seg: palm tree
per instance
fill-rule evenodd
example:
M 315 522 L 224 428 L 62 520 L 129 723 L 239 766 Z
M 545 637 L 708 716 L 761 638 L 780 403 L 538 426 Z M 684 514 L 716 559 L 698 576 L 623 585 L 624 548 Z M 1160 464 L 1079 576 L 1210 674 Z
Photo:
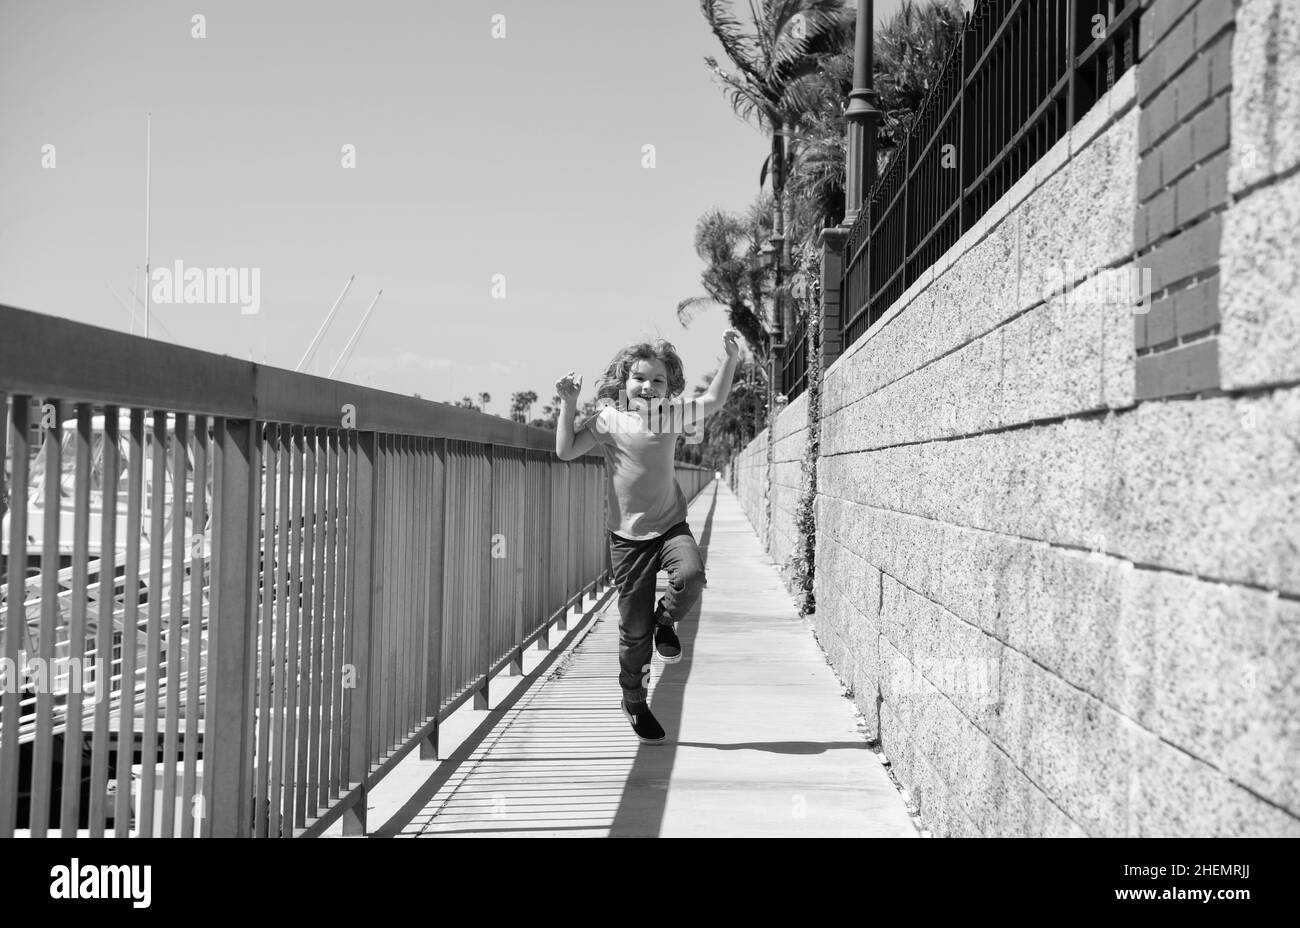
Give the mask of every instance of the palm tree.
M 541 417 L 533 419 L 529 424 L 554 430 L 556 429 L 559 416 L 562 406 L 561 399 L 558 394 L 554 394 L 551 401 L 543 406 Z
M 873 78 L 882 114 L 877 135 L 878 160 L 886 160 L 904 140 L 951 50 L 960 37 L 965 17 L 960 0 L 930 0 L 923 4 L 906 0 L 875 37 Z
M 771 151 L 760 172 L 760 188 L 769 172 L 772 180 L 774 242 L 781 250 L 781 267 L 787 258 L 784 217 L 787 150 L 787 134 L 807 128 L 804 116 L 812 111 L 809 88 L 821 67 L 822 56 L 842 51 L 853 39 L 854 13 L 844 0 L 765 0 L 749 3 L 752 22 L 743 27 L 723 0 L 701 0 L 702 13 L 736 71 L 724 71 L 711 55 L 704 61 L 728 92 L 733 110 L 745 120 L 756 119 L 760 127 L 771 135 Z
M 520 391 L 514 393 L 511 398 L 510 415 L 512 420 L 521 423 L 528 423 L 528 413 L 532 405 L 537 401 L 538 397 L 534 391 Z
M 684 327 L 688 326 L 698 311 L 719 304 L 726 308 L 729 325 L 741 333 L 754 355 L 762 357 L 770 351 L 770 334 L 765 318 L 764 304 L 770 293 L 767 270 L 763 267 L 760 252 L 771 225 L 763 221 L 765 200 L 745 218 L 717 208 L 710 210 L 697 221 L 694 244 L 695 251 L 706 265 L 700 279 L 706 294 L 681 300 L 677 306 L 677 317 Z
M 758 366 L 754 358 L 743 358 L 736 372 L 732 388 L 724 405 L 705 420 L 703 441 L 697 444 L 686 444 L 683 440 L 676 452 L 676 459 L 720 470 L 741 451 L 765 425 L 765 389 L 757 385 L 755 376 Z M 697 396 L 704 391 L 717 371 L 712 371 L 705 375 L 694 391 Z
M 963 27 L 964 17 L 960 0 L 929 0 L 923 4 L 907 0 L 875 35 L 874 82 L 883 116 L 877 127 L 877 175 L 882 170 L 905 138 Z M 801 119 L 806 128 L 796 139 L 787 182 L 791 241 L 811 238 L 824 227 L 837 224 L 843 220 L 845 175 L 847 160 L 845 102 L 852 88 L 853 50 L 847 46 L 837 54 L 823 56 L 820 74 L 807 87 L 810 109 Z

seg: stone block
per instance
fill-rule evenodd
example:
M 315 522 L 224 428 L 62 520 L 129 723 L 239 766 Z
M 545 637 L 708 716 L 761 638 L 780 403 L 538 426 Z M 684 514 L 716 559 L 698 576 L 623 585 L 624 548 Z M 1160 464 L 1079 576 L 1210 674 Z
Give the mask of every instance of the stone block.
M 1222 384 L 1228 389 L 1260 386 L 1300 379 L 1300 263 L 1295 259 L 1300 250 L 1300 175 L 1256 191 L 1231 206 L 1224 215 L 1220 262 L 1220 278 L 1222 327 L 1220 337 Z
M 1122 260 L 1134 251 L 1134 218 L 1136 203 L 1137 142 L 1136 138 L 1138 111 L 1135 107 L 1110 126 L 1023 202 L 1017 210 L 1020 234 L 1019 261 L 1021 277 L 1035 283 L 1055 275 L 1077 280 Z M 1017 309 L 1028 308 L 1044 298 L 1041 286 L 1020 287 Z M 1061 216 L 1088 216 L 1086 223 L 1061 222 Z
M 1300 592 L 1300 515 L 1292 486 L 1300 468 L 1300 388 L 1252 398 L 1216 398 L 1193 403 L 1143 403 L 1130 412 L 949 441 L 888 448 L 826 458 L 822 491 L 873 507 L 1034 539 L 1081 546 L 1104 534 L 1106 551 L 1136 561 L 1289 592 Z
M 1236 30 L 1232 41 L 1231 139 L 1228 187 L 1234 195 L 1300 164 L 1300 4 L 1283 0 L 1242 0 L 1236 14 Z
M 953 526 L 896 513 L 882 513 L 860 545 L 883 569 L 882 631 L 892 650 L 907 659 L 916 676 L 892 682 L 893 697 L 902 698 L 925 678 L 1012 755 L 1031 750 L 1025 739 L 1032 718 L 1016 688 L 1024 682 L 1006 676 L 1006 648 L 1179 749 L 1222 771 L 1278 805 L 1300 807 L 1300 683 L 1290 671 L 1300 659 L 1300 605 L 1250 587 L 1209 582 L 1187 574 L 1137 568 L 1127 561 Z M 955 673 L 962 664 L 944 665 L 954 654 L 984 661 L 985 672 Z M 840 518 L 855 523 L 853 504 L 845 504 Z M 987 698 L 996 677 L 998 699 Z

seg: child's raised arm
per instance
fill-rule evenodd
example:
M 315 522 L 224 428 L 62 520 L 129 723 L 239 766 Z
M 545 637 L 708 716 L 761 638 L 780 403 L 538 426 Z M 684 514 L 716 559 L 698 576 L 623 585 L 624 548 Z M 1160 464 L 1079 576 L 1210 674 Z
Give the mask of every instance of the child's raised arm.
M 731 390 L 734 374 L 739 362 L 739 340 L 740 334 L 737 330 L 730 328 L 724 332 L 723 338 L 726 360 L 716 373 L 713 381 L 705 392 L 689 401 L 695 405 L 694 422 L 702 422 L 710 415 L 723 407 Z
M 556 426 L 556 454 L 562 460 L 571 460 L 581 456 L 591 450 L 596 444 L 595 436 L 588 424 L 575 435 L 574 424 L 577 397 L 580 390 L 582 379 L 580 375 L 575 377 L 574 372 L 570 371 L 556 382 L 556 391 L 561 399 L 561 406 Z

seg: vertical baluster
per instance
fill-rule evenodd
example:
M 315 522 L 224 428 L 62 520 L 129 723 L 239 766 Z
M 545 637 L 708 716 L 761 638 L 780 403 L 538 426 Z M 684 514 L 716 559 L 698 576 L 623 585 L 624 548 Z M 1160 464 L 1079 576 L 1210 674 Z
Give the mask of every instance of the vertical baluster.
M 382 663 L 381 756 L 386 756 L 392 749 L 396 726 L 393 707 L 396 685 L 393 675 L 393 666 L 396 650 L 396 615 L 400 607 L 400 591 L 396 579 L 398 547 L 396 539 L 400 530 L 400 513 L 396 501 L 401 493 L 400 478 L 397 467 L 398 445 L 396 436 L 386 434 L 384 464 L 385 493 L 384 504 L 385 508 L 383 604 L 382 617 L 383 639 Z
M 431 479 L 430 542 L 427 561 L 430 580 L 428 587 L 428 624 L 425 703 L 424 710 L 426 716 L 437 718 L 440 714 L 442 699 L 442 654 L 445 610 L 444 605 L 446 569 L 446 530 L 448 515 L 447 440 L 440 438 L 430 441 L 430 475 Z M 438 759 L 438 727 L 441 721 L 436 721 L 432 733 L 420 746 L 421 759 Z
M 556 626 L 558 632 L 566 631 L 571 591 L 572 574 L 570 566 L 572 543 L 572 509 L 570 502 L 569 486 L 572 462 L 557 462 L 554 469 L 556 484 L 558 508 L 556 512 L 557 517 L 554 524 L 555 538 L 554 550 L 559 553 L 561 562 L 556 571 L 556 575 L 561 584 L 561 592 L 559 608 L 560 616 Z
M 157 725 L 160 680 L 159 673 L 163 592 L 162 572 L 164 551 L 165 489 L 166 412 L 154 409 L 152 430 L 150 434 L 151 451 L 149 472 L 150 500 L 149 569 L 143 724 L 141 739 L 141 774 L 137 813 L 139 824 L 138 837 L 154 837 L 155 783 L 158 760 Z
M 270 834 L 269 790 L 271 735 L 273 724 L 271 704 L 272 690 L 278 695 L 279 687 L 275 680 L 277 667 L 272 663 L 275 593 L 274 577 L 277 506 L 277 461 L 276 426 L 267 423 L 262 439 L 266 452 L 265 502 L 263 508 L 264 518 L 260 548 L 261 558 L 259 574 L 255 581 L 261 590 L 261 623 L 259 639 L 259 672 L 256 768 L 256 786 L 254 816 L 255 836 L 266 837 Z
M 302 504 L 302 527 L 301 602 L 302 606 L 299 647 L 299 708 L 297 728 L 296 761 L 295 822 L 300 827 L 306 824 L 309 781 L 308 757 L 312 702 L 312 647 L 316 612 L 314 606 L 314 580 L 316 517 L 314 506 L 316 475 L 315 429 L 303 429 L 304 469 Z
M 493 499 L 495 481 L 494 448 L 491 444 L 484 447 L 483 481 L 481 501 L 481 531 L 475 535 L 476 545 L 474 551 L 481 572 L 477 599 L 474 610 L 478 623 L 475 670 L 475 675 L 481 675 L 482 680 L 475 692 L 474 709 L 487 709 L 490 704 L 488 669 L 490 665 L 490 637 L 492 620 L 491 607 L 491 538 L 494 512 Z
M 0 708 L 3 712 L 0 734 L 0 839 L 13 837 L 16 826 L 20 749 L 19 738 L 20 689 L 25 668 L 19 645 L 27 625 L 24 606 L 27 554 L 27 506 L 20 503 L 28 498 L 30 397 L 23 395 L 8 396 L 11 410 L 2 425 L 4 434 L 0 436 L 0 517 L 4 514 L 8 490 L 19 504 L 10 509 L 9 563 L 22 566 L 21 570 L 7 570 L 7 603 L 1 659 L 9 676 L 0 697 Z M 6 488 L 4 462 L 8 453 L 12 453 L 12 484 Z M 0 391 L 0 409 L 5 407 L 6 395 Z
M 414 617 L 412 641 L 409 658 L 411 669 L 411 684 L 408 699 L 409 710 L 416 726 L 422 727 L 427 718 L 424 713 L 426 699 L 429 614 L 428 586 L 430 581 L 430 572 L 428 568 L 430 477 L 426 438 L 416 436 L 413 440 L 413 460 L 416 476 L 415 538 L 411 554 L 412 573 L 414 578 L 412 612 Z
M 325 460 L 324 515 L 324 585 L 322 590 L 321 701 L 321 717 L 318 754 L 317 802 L 325 807 L 330 800 L 329 780 L 332 722 L 334 675 L 335 572 L 336 568 L 335 549 L 337 542 L 336 508 L 337 504 L 337 434 L 331 429 L 321 434 Z
M 349 656 L 356 669 L 355 687 L 345 691 L 344 722 L 347 735 L 347 779 L 350 786 L 363 785 L 355 803 L 343 815 L 343 832 L 349 836 L 366 834 L 368 796 L 364 786 L 370 767 L 370 695 L 376 676 L 371 648 L 375 594 L 372 578 L 377 542 L 375 529 L 377 514 L 377 457 L 376 432 L 355 434 L 355 488 L 352 492 L 354 507 L 349 526 L 353 552 L 350 558 L 352 579 L 347 588 L 351 614 Z
M 196 416 L 194 420 L 194 482 L 193 517 L 190 541 L 190 607 L 187 650 L 186 724 L 184 742 L 183 794 L 187 802 L 186 812 L 191 822 L 184 830 L 185 835 L 198 835 L 207 816 L 201 797 L 197 792 L 197 762 L 204 736 L 199 731 L 199 721 L 204 712 L 200 684 L 206 677 L 206 658 L 202 655 L 205 624 L 205 600 L 208 589 L 212 547 L 207 542 L 209 450 L 208 421 L 206 416 Z
M 376 483 L 374 559 L 372 563 L 372 575 L 375 579 L 371 621 L 372 633 L 371 643 L 374 677 L 370 695 L 370 743 L 367 755 L 379 760 L 386 747 L 384 737 L 387 721 L 385 694 L 389 684 L 381 670 L 386 667 L 387 630 L 386 617 L 388 595 L 387 574 L 390 565 L 388 536 L 391 522 L 389 515 L 390 487 L 388 435 L 376 434 L 375 479 Z
M 244 608 L 248 618 L 244 641 L 243 733 L 243 748 L 240 772 L 241 791 L 238 811 L 241 835 L 252 835 L 254 823 L 254 769 L 256 742 L 258 675 L 258 645 L 260 596 L 262 585 L 261 569 L 262 553 L 261 535 L 263 466 L 263 423 L 254 420 L 249 422 L 248 435 L 249 512 L 247 519 L 247 543 L 244 549 L 246 578 Z
M 396 554 L 395 645 L 393 652 L 393 701 L 394 725 L 392 745 L 402 741 L 410 727 L 408 693 L 408 655 L 411 649 L 410 634 L 413 606 L 409 565 L 411 550 L 412 504 L 413 500 L 411 472 L 411 436 L 400 435 L 396 439 L 396 462 L 398 485 L 395 501 L 397 509 Z
M 76 407 L 74 492 L 74 519 L 69 643 L 66 667 L 68 677 L 63 744 L 60 821 L 60 834 L 65 837 L 76 837 L 79 818 L 82 765 L 82 683 L 86 678 L 83 667 L 86 656 L 86 613 L 89 535 L 91 439 L 91 406 L 80 402 Z M 57 675 L 51 671 L 50 680 L 52 687 Z
M 357 433 L 345 432 L 342 437 L 345 453 L 346 504 L 343 551 L 345 556 L 344 573 L 343 607 L 346 618 L 343 635 L 344 686 L 340 693 L 338 728 L 340 749 L 338 754 L 340 783 L 344 790 L 350 790 L 354 784 L 350 779 L 351 763 L 351 734 L 350 723 L 352 704 L 361 671 L 356 662 L 354 651 L 355 624 L 357 620 L 356 593 L 357 527 Z
M 290 493 L 289 546 L 288 629 L 287 633 L 285 734 L 281 749 L 285 756 L 282 803 L 283 835 L 291 837 L 303 819 L 297 815 L 297 796 L 302 792 L 297 786 L 299 775 L 299 719 L 302 670 L 302 637 L 300 631 L 305 614 L 303 561 L 305 534 L 303 501 L 305 462 L 305 444 L 303 427 L 295 426 L 290 429 L 291 447 L 289 463 L 292 481 Z
M 542 587 L 544 592 L 541 613 L 542 630 L 537 640 L 538 650 L 549 650 L 550 618 L 556 608 L 552 562 L 552 552 L 554 535 L 552 505 L 554 493 L 553 483 L 555 466 L 550 454 L 546 452 L 539 469 L 540 473 L 542 510 L 541 519 L 541 540 L 539 553 L 542 563 Z
M 58 596 L 59 551 L 58 546 L 61 500 L 61 409 L 58 401 L 47 399 L 43 407 L 41 423 L 44 503 L 43 540 L 41 559 L 41 590 L 39 636 L 37 648 L 43 679 L 39 678 L 35 700 L 35 736 L 31 774 L 30 824 L 32 837 L 45 837 L 49 823 L 53 772 L 53 708 L 50 687 L 54 666 L 56 636 L 61 623 Z
M 293 684 L 287 673 L 286 639 L 290 604 L 289 539 L 295 527 L 290 515 L 291 458 L 288 426 L 277 426 L 271 436 L 274 445 L 273 468 L 278 461 L 278 483 L 268 475 L 268 484 L 278 491 L 276 526 L 274 537 L 274 590 L 275 620 L 272 685 L 274 695 L 269 749 L 268 836 L 277 837 L 289 829 L 282 830 L 282 801 L 284 785 L 285 737 L 288 690 Z M 268 539 L 267 550 L 271 550 L 271 543 Z
M 514 592 L 512 599 L 514 606 L 514 628 L 511 646 L 515 651 L 510 666 L 510 675 L 523 675 L 524 606 L 527 583 L 532 578 L 528 576 L 527 564 L 533 546 L 524 540 L 528 539 L 530 502 L 527 492 L 528 466 L 528 450 L 516 452 L 515 478 L 513 483 L 515 494 L 515 512 L 519 514 L 515 521 L 513 548 L 510 562 L 513 566 Z
M 162 836 L 176 837 L 176 823 L 178 724 L 181 682 L 181 659 L 184 646 L 183 628 L 184 576 L 186 545 L 186 487 L 188 471 L 188 417 L 177 412 L 173 430 L 171 448 L 172 498 L 170 510 L 172 525 L 168 612 L 164 640 L 166 652 L 166 699 L 164 715 L 163 753 L 166 760 L 162 788 Z
M 344 674 L 344 666 L 348 659 L 346 655 L 347 624 L 351 619 L 351 612 L 347 607 L 347 582 L 348 520 L 351 516 L 351 505 L 348 499 L 348 486 L 351 480 L 351 459 L 347 451 L 348 436 L 346 432 L 335 432 L 331 438 L 330 451 L 334 456 L 338 477 L 334 514 L 334 681 L 330 689 L 334 696 L 334 706 L 330 716 L 329 784 L 331 800 L 343 791 L 343 687 L 349 679 Z
M 105 821 L 112 809 L 106 809 L 109 748 L 109 724 L 113 687 L 113 634 L 116 597 L 116 518 L 119 459 L 118 410 L 116 406 L 105 406 L 101 464 L 103 477 L 101 500 L 101 556 L 98 567 L 97 592 L 95 691 L 96 700 L 92 741 L 89 818 L 89 838 L 103 837 Z
M 327 536 L 325 495 L 328 478 L 328 455 L 324 453 L 324 430 L 312 429 L 313 458 L 315 463 L 314 500 L 312 511 L 313 535 L 312 565 L 313 575 L 310 694 L 309 699 L 310 708 L 307 747 L 307 777 L 306 814 L 309 819 L 317 816 L 320 768 L 319 761 L 323 671 L 323 639 L 325 595 L 324 558 L 328 540 Z

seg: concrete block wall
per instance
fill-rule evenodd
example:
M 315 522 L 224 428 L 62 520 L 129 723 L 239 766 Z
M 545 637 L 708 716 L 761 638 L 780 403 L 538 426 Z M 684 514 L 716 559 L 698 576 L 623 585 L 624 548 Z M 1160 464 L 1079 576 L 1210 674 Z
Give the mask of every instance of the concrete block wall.
M 808 395 L 806 391 L 787 405 L 775 418 L 772 470 L 770 481 L 771 507 L 771 530 L 769 554 L 777 565 L 785 566 L 790 556 L 803 544 L 794 527 L 802 484 L 802 466 L 807 455 L 808 427 Z
M 767 537 L 766 501 L 769 490 L 768 445 L 768 433 L 764 428 L 737 457 L 733 465 L 736 495 L 755 532 L 761 540 Z
M 1149 0 L 1142 16 L 1144 64 L 1131 72 L 867 333 L 825 372 L 817 517 L 816 626 L 819 639 L 931 828 L 941 835 L 1300 835 L 1300 368 L 1300 5 L 1286 0 Z M 1151 271 L 1152 299 L 1142 302 L 1121 284 L 1133 269 Z

